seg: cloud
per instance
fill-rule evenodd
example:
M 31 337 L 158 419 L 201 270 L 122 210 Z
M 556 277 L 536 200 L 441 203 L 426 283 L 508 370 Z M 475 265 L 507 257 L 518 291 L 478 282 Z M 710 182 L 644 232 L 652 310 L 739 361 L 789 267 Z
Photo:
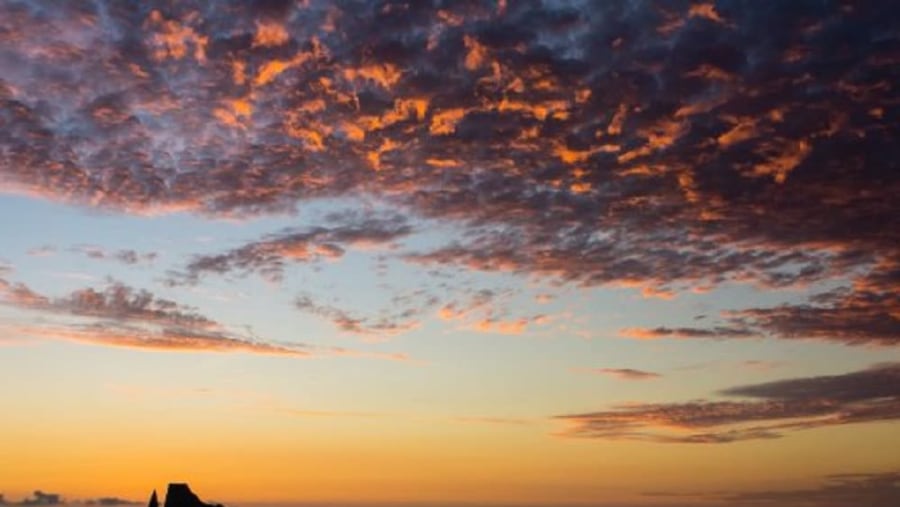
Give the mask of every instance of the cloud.
M 5 3 L 0 10 L 6 44 L 0 53 L 1 191 L 135 214 L 189 212 L 216 219 L 292 212 L 317 198 L 379 199 L 407 218 L 454 225 L 461 233 L 443 246 L 419 246 L 404 257 L 414 263 L 543 277 L 578 286 L 633 287 L 652 297 L 675 297 L 685 289 L 744 282 L 768 290 L 887 275 L 900 243 L 896 194 L 900 193 L 895 118 L 898 89 L 892 85 L 897 61 L 895 6 L 786 1 L 763 9 L 743 3 L 557 2 L 430 2 L 384 10 L 373 3 L 347 7 L 317 0 L 272 9 L 247 2 L 222 2 L 212 11 L 188 1 L 166 9 L 125 9 L 114 0 L 72 4 Z M 748 324 L 779 338 L 809 337 L 851 344 L 896 342 L 896 282 L 877 293 L 863 289 L 831 303 L 745 310 Z M 351 240 L 328 228 L 279 232 L 228 252 L 194 258 L 183 274 L 187 282 L 215 273 L 257 274 L 279 280 L 286 263 L 338 257 Z M 814 323 L 833 314 L 825 327 Z
M 896 288 L 900 282 L 900 264 L 884 260 L 878 270 L 856 278 L 851 286 L 842 286 L 830 291 L 809 296 L 810 303 L 800 304 L 783 304 L 775 307 L 742 309 L 725 312 L 726 325 L 703 328 L 625 328 L 619 331 L 622 336 L 638 339 L 679 338 L 711 338 L 720 339 L 770 336 L 785 339 L 815 339 L 838 342 L 850 345 L 871 344 L 888 346 L 900 344 L 900 293 Z
M 123 322 L 133 322 L 153 324 L 163 326 L 176 326 L 191 329 L 214 329 L 220 327 L 217 323 L 189 308 L 170 300 L 158 298 L 148 291 L 135 289 L 116 281 L 111 281 L 102 291 L 91 288 L 79 289 L 62 298 L 52 299 L 36 293 L 26 286 L 21 284 L 11 286 L 0 294 L 5 303 L 22 308 Z
M 50 245 L 44 245 L 27 250 L 27 255 L 37 257 L 42 257 L 51 256 L 55 254 L 57 250 L 54 246 Z
M 724 327 L 706 328 L 676 328 L 658 327 L 656 328 L 624 328 L 620 330 L 619 334 L 625 337 L 643 340 L 647 340 L 665 338 L 744 338 L 756 336 L 752 329 Z
M 235 351 L 302 356 L 311 355 L 301 346 L 281 346 L 240 337 L 227 330 L 219 323 L 198 313 L 193 309 L 169 300 L 160 298 L 145 290 L 137 290 L 113 280 L 102 290 L 91 288 L 79 289 L 63 297 L 53 299 L 35 292 L 23 284 L 11 284 L 4 281 L 0 288 L 0 302 L 17 308 L 36 311 L 52 316 L 66 316 L 90 319 L 91 323 L 71 322 L 63 324 L 22 325 L 9 328 L 12 333 L 41 338 L 56 339 L 135 348 L 192 351 Z
M 450 294 L 437 312 L 438 318 L 444 321 L 461 323 L 460 329 L 481 333 L 513 335 L 520 335 L 525 333 L 531 328 L 548 324 L 554 320 L 555 316 L 544 314 L 524 314 L 513 311 L 514 305 L 513 297 L 522 291 L 516 288 L 503 290 L 463 288 L 454 287 L 444 286 Z
M 205 332 L 187 329 L 169 328 L 151 330 L 125 325 L 96 325 L 42 326 L 24 326 L 10 327 L 8 331 L 37 338 L 78 342 L 82 343 L 139 349 L 184 352 L 240 352 L 270 355 L 281 355 L 299 357 L 312 357 L 313 353 L 304 344 L 290 345 L 280 345 L 240 338 L 234 336 L 226 332 Z
M 853 344 L 897 345 L 900 341 L 900 293 L 897 289 L 900 284 L 900 263 L 895 261 L 891 263 L 883 262 L 880 270 L 856 279 L 851 287 L 843 287 L 813 296 L 811 304 L 787 304 L 769 308 L 755 308 L 735 311 L 730 314 L 731 320 L 745 323 L 780 338 L 815 338 Z
M 79 245 L 70 250 L 82 254 L 89 258 L 97 260 L 106 260 L 104 259 L 114 260 L 128 265 L 147 264 L 154 262 L 159 255 L 155 252 L 138 252 L 132 249 L 122 249 L 111 251 L 101 247 L 93 245 Z
M 61 298 L 52 298 L 39 294 L 22 284 L 12 284 L 0 278 L 0 303 L 22 309 L 36 311 L 53 318 L 77 317 L 63 322 L 44 322 L 40 324 L 14 325 L 4 328 L 11 334 L 41 338 L 138 349 L 190 352 L 237 352 L 298 357 L 316 357 L 320 356 L 369 358 L 396 361 L 412 361 L 408 355 L 401 353 L 372 352 L 338 347 L 322 347 L 299 342 L 283 343 L 263 340 L 236 332 L 188 307 L 173 301 L 157 297 L 148 291 L 135 289 L 113 280 L 102 290 L 91 288 L 79 289 Z
M 308 295 L 301 295 L 295 299 L 295 306 L 300 310 L 327 319 L 336 327 L 342 331 L 356 334 L 371 335 L 382 338 L 405 332 L 418 327 L 419 323 L 414 317 L 423 311 L 414 307 L 384 309 L 376 316 L 361 316 L 353 312 L 331 305 L 317 303 Z
M 900 364 L 892 363 L 840 375 L 798 378 L 726 389 L 718 394 L 738 400 L 700 400 L 677 403 L 640 403 L 618 406 L 606 411 L 556 416 L 555 419 L 565 422 L 569 426 L 560 434 L 569 437 L 638 440 L 672 443 L 727 443 L 745 440 L 780 438 L 785 432 L 828 426 L 900 419 Z
M 242 275 L 255 272 L 272 281 L 281 281 L 285 262 L 305 263 L 342 257 L 348 247 L 383 246 L 411 234 L 412 228 L 403 216 L 394 214 L 382 216 L 364 216 L 358 213 L 343 213 L 329 216 L 327 220 L 335 223 L 329 226 L 317 226 L 301 230 L 293 229 L 285 230 L 220 254 L 195 256 L 187 265 L 182 273 L 174 273 L 173 284 L 181 281 L 195 282 L 208 273 L 225 274 L 234 271 Z
M 634 369 L 628 368 L 589 368 L 580 370 L 578 371 L 585 371 L 593 374 L 610 376 L 616 378 L 624 380 L 646 380 L 658 378 L 662 376 L 657 373 Z

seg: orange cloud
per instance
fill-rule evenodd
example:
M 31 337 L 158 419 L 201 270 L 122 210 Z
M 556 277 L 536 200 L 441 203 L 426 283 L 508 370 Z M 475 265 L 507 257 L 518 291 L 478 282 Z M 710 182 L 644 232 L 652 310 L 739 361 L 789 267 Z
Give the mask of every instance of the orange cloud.
M 224 335 L 172 330 L 163 330 L 156 332 L 143 330 L 135 328 L 95 325 L 82 327 L 52 327 L 22 326 L 10 328 L 10 332 L 45 339 L 72 341 L 82 343 L 139 349 L 184 352 L 240 352 L 270 355 L 280 355 L 303 358 L 312 357 L 311 353 L 299 347 L 282 346 L 231 338 Z
M 256 26 L 256 32 L 254 36 L 253 43 L 253 47 L 275 47 L 287 43 L 290 37 L 286 29 L 282 24 L 272 21 L 257 21 Z
M 465 67 L 470 70 L 474 70 L 480 67 L 484 64 L 486 57 L 486 48 L 478 42 L 478 40 L 467 35 L 464 38 L 464 44 L 468 51 L 465 57 Z
M 200 35 L 192 28 L 175 20 L 165 19 L 159 10 L 153 10 L 145 23 L 156 32 L 151 35 L 150 44 L 154 49 L 153 57 L 157 60 L 164 60 L 168 58 L 181 59 L 186 56 L 191 47 L 193 47 L 193 56 L 195 60 L 202 63 L 206 61 L 206 46 L 208 42 L 208 37 Z M 192 14 L 185 20 L 189 23 L 196 19 L 196 14 Z
M 709 20 L 723 25 L 725 22 L 718 13 L 715 8 L 715 5 L 711 3 L 695 3 L 690 6 L 688 13 L 689 17 L 697 17 Z
M 811 146 L 806 140 L 801 140 L 794 143 L 790 143 L 782 150 L 771 158 L 764 162 L 756 165 L 753 169 L 753 174 L 759 176 L 772 176 L 775 182 L 780 183 L 784 183 L 789 173 L 793 170 L 807 157 L 811 150 Z

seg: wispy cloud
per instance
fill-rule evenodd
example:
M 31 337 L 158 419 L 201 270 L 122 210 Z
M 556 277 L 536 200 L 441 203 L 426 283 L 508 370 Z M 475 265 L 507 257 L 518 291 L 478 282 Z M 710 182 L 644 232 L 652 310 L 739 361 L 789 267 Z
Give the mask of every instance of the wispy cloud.
M 165 329 L 151 330 L 121 325 L 102 325 L 96 324 L 81 326 L 23 326 L 7 328 L 8 332 L 46 339 L 70 341 L 92 344 L 141 349 L 183 352 L 242 352 L 271 355 L 280 355 L 300 357 L 312 357 L 313 353 L 304 345 L 284 346 L 234 337 L 225 332 L 203 332 L 186 329 Z
M 679 328 L 658 327 L 654 328 L 624 328 L 619 331 L 621 336 L 642 340 L 648 340 L 664 338 L 745 338 L 758 336 L 752 329 L 746 328 L 724 327 L 702 328 L 689 328 L 685 327 Z
M 557 416 L 557 420 L 567 423 L 568 427 L 559 434 L 566 436 L 587 438 L 641 440 L 672 443 L 724 443 L 755 439 L 780 438 L 786 431 L 809 429 L 818 427 L 900 419 L 900 365 L 894 363 L 840 375 L 798 378 L 726 389 L 718 393 L 737 400 L 702 400 L 674 403 L 639 403 L 617 406 L 610 410 Z
M 241 275 L 257 273 L 275 283 L 282 280 L 285 263 L 307 263 L 327 259 L 335 259 L 343 256 L 348 247 L 364 248 L 369 245 L 385 245 L 409 235 L 413 230 L 403 216 L 394 214 L 382 216 L 366 216 L 356 213 L 345 213 L 328 217 L 332 225 L 311 227 L 303 230 L 285 230 L 220 254 L 195 256 L 181 272 L 173 273 L 172 283 L 186 282 L 195 283 L 204 275 L 235 273 Z
M 353 357 L 408 362 L 414 361 L 408 355 L 401 353 L 366 351 L 334 346 L 317 346 L 298 342 L 286 343 L 263 340 L 233 331 L 220 323 L 199 313 L 195 309 L 157 296 L 146 290 L 135 289 L 113 280 L 102 290 L 91 288 L 79 289 L 61 298 L 53 298 L 37 293 L 22 283 L 12 283 L 0 278 L 0 304 L 38 312 L 53 318 L 75 317 L 81 320 L 5 326 L 7 332 L 14 335 L 140 349 L 192 352 L 238 352 L 299 357 Z
M 362 316 L 355 312 L 332 305 L 315 302 L 309 295 L 302 295 L 295 299 L 296 309 L 327 319 L 341 331 L 371 336 L 376 339 L 388 337 L 414 329 L 420 325 L 415 316 L 422 312 L 415 308 L 401 308 L 381 312 L 376 316 Z
M 608 376 L 624 380 L 646 380 L 659 378 L 663 376 L 657 373 L 629 368 L 578 368 L 574 371 L 588 373 L 598 375 Z
M 95 245 L 78 245 L 69 250 L 81 254 L 89 258 L 97 260 L 114 260 L 128 265 L 147 264 L 153 263 L 157 258 L 159 254 L 155 252 L 141 252 L 131 249 L 125 249 L 111 250 Z

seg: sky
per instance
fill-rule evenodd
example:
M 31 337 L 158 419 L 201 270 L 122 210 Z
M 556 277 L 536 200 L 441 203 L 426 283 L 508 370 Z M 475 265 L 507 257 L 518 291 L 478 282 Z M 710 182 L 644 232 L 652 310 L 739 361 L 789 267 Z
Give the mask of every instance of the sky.
M 9 1 L 0 3 L 0 501 L 21 502 L 39 489 L 78 503 L 105 498 L 142 501 L 169 482 L 188 482 L 202 498 L 229 504 L 434 505 L 882 507 L 900 501 L 900 91 L 900 7 L 877 1 L 624 0 L 220 1 Z

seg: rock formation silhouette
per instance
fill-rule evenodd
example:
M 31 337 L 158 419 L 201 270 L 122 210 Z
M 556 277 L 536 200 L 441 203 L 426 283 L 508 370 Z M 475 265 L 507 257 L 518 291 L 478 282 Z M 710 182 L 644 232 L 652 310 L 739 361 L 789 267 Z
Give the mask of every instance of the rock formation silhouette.
M 190 488 L 188 484 L 184 483 L 170 483 L 167 490 L 164 507 L 224 507 L 220 504 L 209 504 L 202 501 L 199 498 Z M 155 489 L 154 489 L 147 507 L 160 507 Z

